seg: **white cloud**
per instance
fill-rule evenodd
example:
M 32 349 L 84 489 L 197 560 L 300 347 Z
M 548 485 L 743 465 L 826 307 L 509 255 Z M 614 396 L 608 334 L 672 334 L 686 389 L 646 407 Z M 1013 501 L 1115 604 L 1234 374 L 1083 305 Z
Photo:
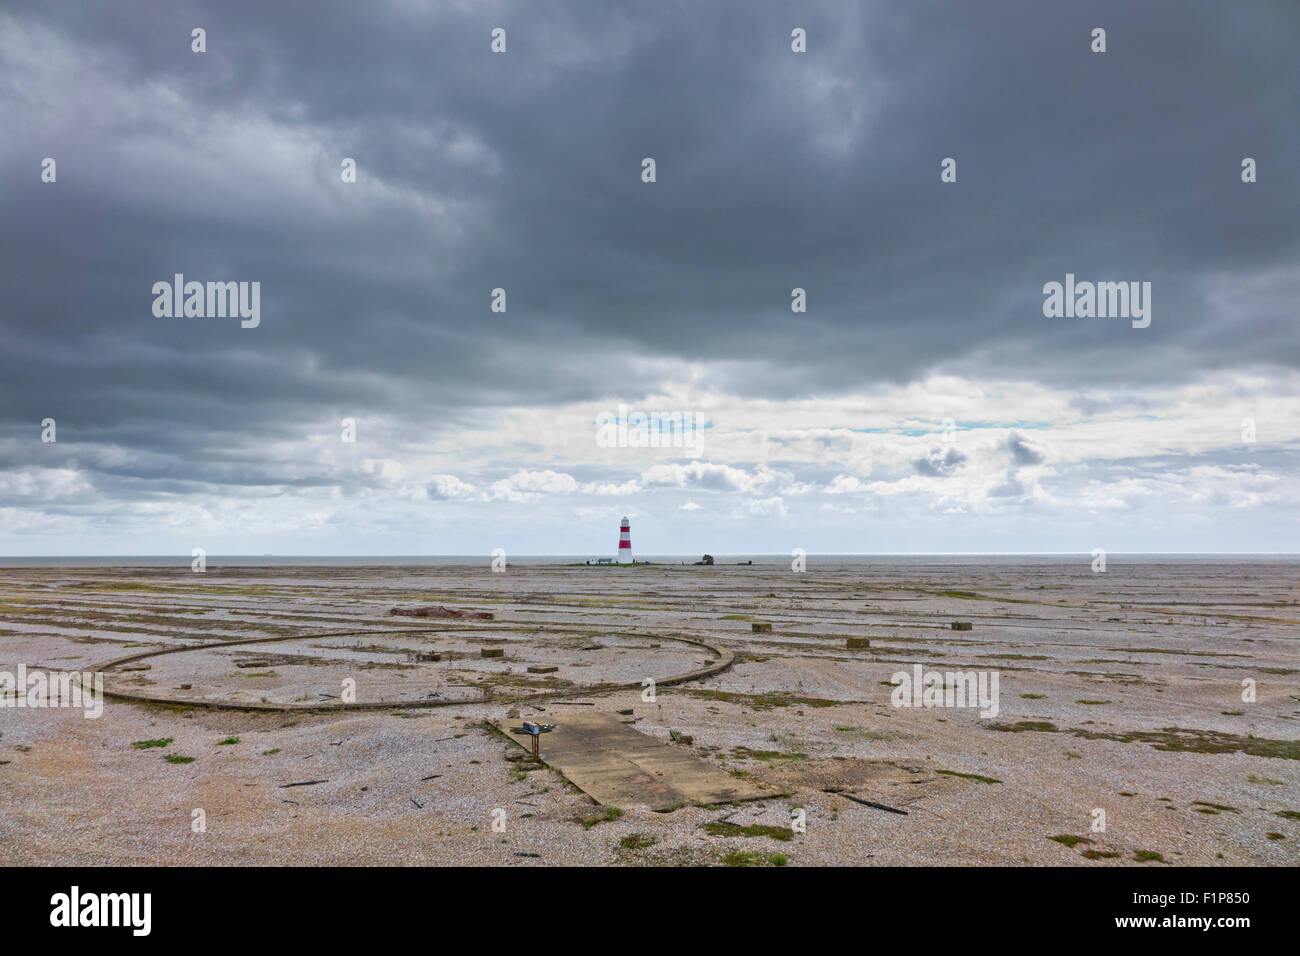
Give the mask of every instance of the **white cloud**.
M 474 492 L 474 486 L 463 482 L 454 475 L 446 474 L 433 475 L 427 487 L 429 497 L 440 500 L 466 498 Z

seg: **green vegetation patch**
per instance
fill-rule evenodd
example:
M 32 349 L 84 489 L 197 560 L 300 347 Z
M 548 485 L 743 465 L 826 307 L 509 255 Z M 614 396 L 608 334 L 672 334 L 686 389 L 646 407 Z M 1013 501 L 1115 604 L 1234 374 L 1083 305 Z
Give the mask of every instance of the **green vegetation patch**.
M 758 852 L 748 851 L 734 851 L 722 856 L 723 866 L 737 867 L 785 866 L 788 862 L 788 858 L 784 854 L 775 853 L 766 855 Z
M 1239 813 L 1238 809 L 1230 806 L 1211 803 L 1203 801 L 1193 801 L 1193 806 L 1210 808 L 1216 811 L 1221 811 Z
M 654 845 L 658 842 L 657 838 L 652 837 L 637 833 L 623 837 L 619 842 L 619 846 L 623 849 L 628 850 L 642 850 Z
M 604 822 L 609 822 L 619 819 L 624 815 L 624 811 L 620 808 L 615 806 L 606 806 L 601 814 L 581 820 L 581 824 L 584 830 L 588 830 Z
M 1173 752 L 1206 753 L 1240 753 L 1267 758 L 1300 760 L 1300 740 L 1278 740 L 1256 737 L 1252 735 L 1243 736 L 1206 730 L 1167 727 L 1157 731 L 1133 731 L 1121 733 L 1100 732 L 1078 728 L 1062 730 L 1050 722 L 1020 721 L 1013 724 L 990 724 L 990 729 L 1003 732 L 1028 732 L 1069 733 L 1077 737 L 1093 740 L 1109 740 L 1127 743 L 1147 743 L 1159 750 Z
M 764 825 L 752 825 L 744 826 L 727 822 L 712 822 L 703 824 L 702 828 L 711 836 L 734 837 L 766 837 L 787 842 L 792 839 L 792 832 L 789 828 Z
M 1054 733 L 1060 731 L 1053 723 L 1044 721 L 1020 721 L 1013 724 L 989 724 L 990 729 L 1002 732 L 1047 732 Z
M 768 710 L 776 707 L 803 706 L 815 708 L 831 707 L 849 704 L 865 704 L 865 701 L 846 701 L 798 696 L 777 691 L 754 694 L 737 693 L 710 689 L 691 689 L 683 692 L 697 698 L 738 704 L 750 707 L 756 711 Z
M 1048 838 L 1071 848 L 1079 844 L 1089 844 L 1093 842 L 1091 839 L 1081 836 L 1066 834 L 1058 834 Z
M 1275 786 L 1284 786 L 1286 782 L 1277 779 L 1260 776 L 1252 773 L 1247 776 L 1249 782 L 1257 784 L 1263 784 Z
M 754 750 L 743 746 L 733 747 L 731 754 L 734 759 L 746 759 L 759 761 L 767 763 L 773 763 L 779 761 L 790 761 L 807 759 L 807 754 L 795 751 Z

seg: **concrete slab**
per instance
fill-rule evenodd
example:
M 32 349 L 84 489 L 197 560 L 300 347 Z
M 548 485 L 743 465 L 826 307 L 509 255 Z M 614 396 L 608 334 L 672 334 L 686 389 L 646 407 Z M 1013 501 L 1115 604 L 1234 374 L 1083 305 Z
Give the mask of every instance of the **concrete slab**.
M 616 716 L 596 712 L 556 715 L 556 728 L 541 737 L 542 760 L 603 805 L 624 806 L 643 805 L 660 811 L 681 803 L 713 804 L 768 798 L 783 794 L 735 777 L 687 753 L 683 747 L 666 744 L 640 732 Z M 531 752 L 532 738 L 523 732 L 520 720 L 502 720 L 496 725 L 520 746 Z

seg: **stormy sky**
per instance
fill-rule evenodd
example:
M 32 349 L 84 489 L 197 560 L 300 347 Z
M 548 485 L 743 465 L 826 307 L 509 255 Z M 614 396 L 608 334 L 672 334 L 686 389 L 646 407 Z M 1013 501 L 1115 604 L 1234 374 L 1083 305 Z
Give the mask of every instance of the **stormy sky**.
M 1300 308 L 1300 7 L 1292 2 L 726 2 L 379 2 L 367 3 L 7 3 L 0 13 L 0 308 L 0 554 L 450 554 L 613 553 L 619 516 L 631 515 L 637 552 L 1300 551 Z M 187 281 L 260 282 L 260 324 L 244 329 L 236 317 L 157 317 L 152 286 L 181 273 Z M 1083 280 L 1151 283 L 1151 320 L 1044 317 L 1044 284 Z M 700 416 L 695 447 L 626 448 L 597 442 L 597 422 L 620 408 Z M 940 181 L 943 159 L 956 160 L 956 182 Z M 791 311 L 794 288 L 806 290 L 806 312 Z

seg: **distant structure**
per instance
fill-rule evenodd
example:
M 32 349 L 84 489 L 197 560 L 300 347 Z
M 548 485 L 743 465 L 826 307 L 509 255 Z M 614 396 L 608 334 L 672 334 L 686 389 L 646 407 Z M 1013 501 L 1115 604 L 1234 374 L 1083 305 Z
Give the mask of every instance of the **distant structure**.
M 628 517 L 624 516 L 621 521 L 620 530 L 620 536 L 618 548 L 618 563 L 633 563 L 630 539 L 630 522 Z
M 610 565 L 614 564 L 637 563 L 632 556 L 630 537 L 630 522 L 628 517 L 624 516 L 621 521 L 620 534 L 617 557 L 595 557 L 587 559 L 586 564 L 591 565 Z
M 715 561 L 714 557 L 709 554 L 704 554 L 701 560 L 694 563 L 697 565 L 713 565 Z

